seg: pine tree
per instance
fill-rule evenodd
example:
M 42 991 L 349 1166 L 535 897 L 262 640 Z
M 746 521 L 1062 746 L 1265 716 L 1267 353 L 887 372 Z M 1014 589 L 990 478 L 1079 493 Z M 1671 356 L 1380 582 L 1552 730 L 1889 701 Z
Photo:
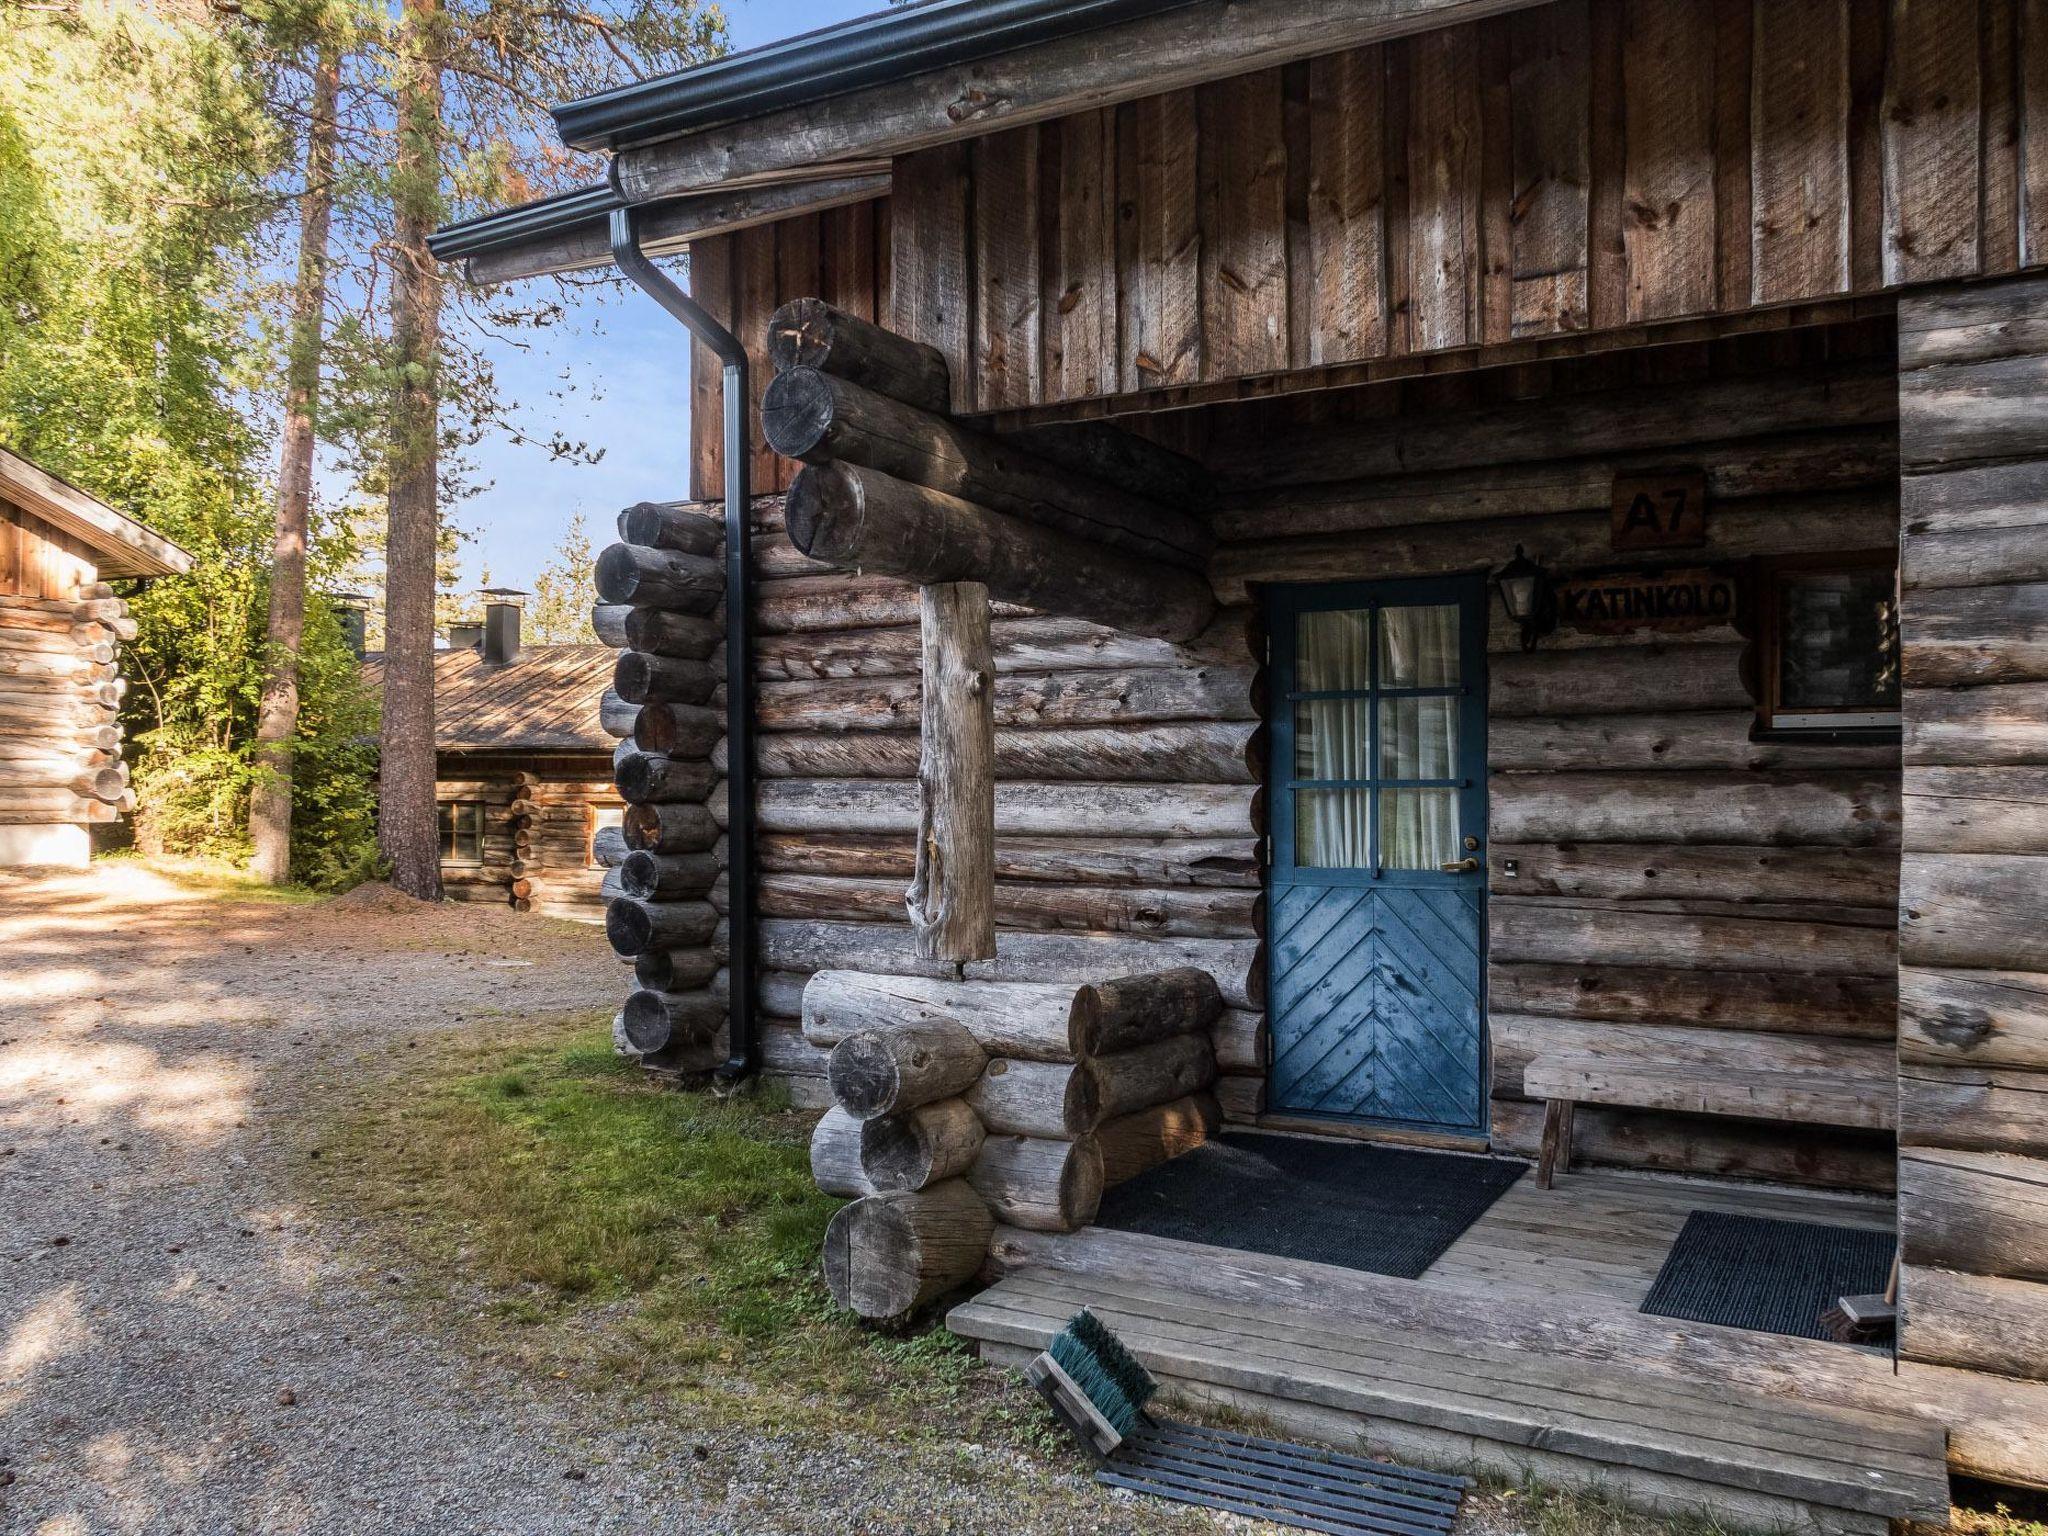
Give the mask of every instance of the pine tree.
M 316 441 L 314 419 L 321 376 L 328 275 L 328 246 L 334 206 L 341 55 L 339 42 L 330 35 L 317 43 L 305 143 L 298 257 L 291 316 L 266 633 L 266 674 L 258 714 L 250 808 L 253 873 L 268 883 L 281 884 L 290 876 L 293 793 L 292 742 L 298 728 L 300 651 L 305 627 L 306 567 Z

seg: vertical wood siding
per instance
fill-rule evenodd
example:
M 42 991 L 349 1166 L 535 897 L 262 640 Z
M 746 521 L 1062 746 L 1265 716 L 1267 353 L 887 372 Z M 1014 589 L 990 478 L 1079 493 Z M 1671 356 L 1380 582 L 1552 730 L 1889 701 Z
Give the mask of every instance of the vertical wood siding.
M 1896 286 L 2008 271 L 2044 257 L 2048 20 L 2041 0 L 1561 0 L 1541 8 L 1234 78 L 897 160 L 897 321 L 954 359 L 957 410 L 1013 409 L 1839 298 Z
M 890 323 L 891 202 L 883 200 L 805 216 L 697 242 L 690 249 L 689 289 L 698 302 L 735 331 L 748 348 L 755 415 L 771 374 L 766 354 L 767 321 L 779 304 L 798 297 L 820 297 L 862 318 Z M 691 495 L 708 501 L 723 495 L 721 368 L 708 348 L 693 348 L 690 423 Z M 794 467 L 768 450 L 757 425 L 752 432 L 751 485 L 757 494 L 786 489 Z M 928 327 L 942 323 L 935 312 L 915 322 Z M 937 276 L 920 270 L 919 283 L 936 283 Z M 968 285 L 963 277 L 952 285 L 963 292 Z M 937 206 L 928 200 L 923 204 L 929 214 Z

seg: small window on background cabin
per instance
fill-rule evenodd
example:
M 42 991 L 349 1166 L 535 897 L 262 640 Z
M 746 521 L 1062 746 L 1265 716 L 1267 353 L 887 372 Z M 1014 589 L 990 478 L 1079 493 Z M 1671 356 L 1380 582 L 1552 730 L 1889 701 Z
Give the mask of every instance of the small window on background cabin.
M 1764 567 L 1761 612 L 1762 666 L 1759 726 L 1765 732 L 1855 731 L 1861 733 L 1896 733 L 1900 727 L 1900 661 L 1896 563 L 1891 553 L 1772 562 Z
M 482 864 L 484 806 L 482 802 L 468 801 L 444 801 L 438 803 L 440 854 L 441 862 L 455 864 Z
M 594 845 L 597 835 L 604 829 L 621 826 L 623 819 L 623 806 L 591 806 L 587 812 L 586 867 L 599 867 Z

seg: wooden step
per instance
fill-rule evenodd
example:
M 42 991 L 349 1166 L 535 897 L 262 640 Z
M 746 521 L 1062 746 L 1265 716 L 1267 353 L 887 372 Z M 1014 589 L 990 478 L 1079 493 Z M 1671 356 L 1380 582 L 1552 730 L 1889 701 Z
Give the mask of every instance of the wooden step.
M 1334 1329 L 1326 1315 L 1199 1295 L 1149 1279 L 1033 1268 L 1017 1271 L 949 1314 L 948 1326 L 1000 1363 L 1020 1365 L 1085 1305 L 1096 1311 L 1180 1397 L 1261 1412 L 1292 1433 L 1449 1470 L 1477 1470 L 1571 1486 L 1606 1487 L 1639 1506 L 1670 1513 L 1707 1510 L 1741 1525 L 1877 1535 L 1895 1518 L 1947 1523 L 1948 1501 L 1944 1434 L 1922 1419 L 1737 1391 L 1713 1380 L 1684 1381 L 1659 1373 L 1361 1323 Z

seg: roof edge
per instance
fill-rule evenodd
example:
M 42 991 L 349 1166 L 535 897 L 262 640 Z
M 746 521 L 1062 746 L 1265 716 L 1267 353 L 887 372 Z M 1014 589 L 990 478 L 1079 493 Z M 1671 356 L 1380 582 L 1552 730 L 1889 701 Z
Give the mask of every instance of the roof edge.
M 578 149 L 612 149 L 702 129 L 857 90 L 895 78 L 1031 46 L 1052 38 L 1100 28 L 1193 4 L 1197 0 L 929 0 L 925 3 L 884 11 L 555 107 L 555 129 L 566 144 Z
M 0 446 L 0 498 L 17 505 L 105 557 L 99 563 L 103 575 L 125 578 L 182 575 L 192 568 L 196 557 L 173 541 L 15 452 Z

